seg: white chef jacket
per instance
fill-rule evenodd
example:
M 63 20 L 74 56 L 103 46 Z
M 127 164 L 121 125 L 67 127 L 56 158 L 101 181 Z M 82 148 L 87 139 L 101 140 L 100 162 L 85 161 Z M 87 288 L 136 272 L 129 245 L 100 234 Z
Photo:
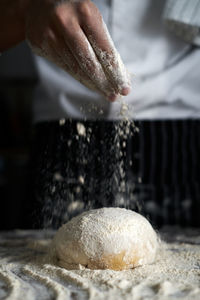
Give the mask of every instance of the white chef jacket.
M 200 0 L 182 0 L 168 1 L 153 0 L 95 0 L 94 2 L 100 10 L 107 25 L 115 45 L 121 56 L 124 63 L 131 74 L 132 82 L 132 92 L 123 99 L 129 105 L 129 116 L 138 119 L 169 119 L 200 118 L 200 48 L 194 45 L 199 37 L 199 24 L 195 19 L 200 21 Z M 50 62 L 40 57 L 35 57 L 36 64 L 40 81 L 35 94 L 33 105 L 34 117 L 35 121 L 56 120 L 63 118 L 95 120 L 99 119 L 114 120 L 120 118 L 121 99 L 112 104 L 96 93 L 89 90 L 74 79 L 67 73 Z M 192 28 L 191 34 L 187 33 L 184 41 L 184 36 L 179 29 L 172 31 L 182 23 L 185 30 Z M 183 7 L 179 4 L 186 6 L 189 2 L 197 5 L 187 10 L 190 14 L 190 18 L 184 13 Z M 199 18 L 193 16 L 195 12 Z

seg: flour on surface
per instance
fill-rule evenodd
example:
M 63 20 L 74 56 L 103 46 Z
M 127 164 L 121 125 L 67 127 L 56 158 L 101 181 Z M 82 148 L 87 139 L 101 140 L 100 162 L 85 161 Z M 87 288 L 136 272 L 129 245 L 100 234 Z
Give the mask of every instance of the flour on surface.
M 105 270 L 94 270 L 84 269 L 71 271 L 63 269 L 52 264 L 51 260 L 47 255 L 52 236 L 54 235 L 54 231 L 18 231 L 5 233 L 1 232 L 0 243 L 0 299 L 19 300 L 24 299 L 35 300 L 39 299 L 48 300 L 54 298 L 60 300 L 76 299 L 104 300 L 102 299 L 115 300 L 121 299 L 130 300 L 141 300 L 145 299 L 156 300 L 178 299 L 185 300 L 191 299 L 196 300 L 200 300 L 200 240 L 199 229 L 181 229 L 170 227 L 162 231 L 161 235 L 167 242 L 163 242 L 162 246 L 159 250 L 157 258 L 155 263 L 130 270 L 121 271 Z

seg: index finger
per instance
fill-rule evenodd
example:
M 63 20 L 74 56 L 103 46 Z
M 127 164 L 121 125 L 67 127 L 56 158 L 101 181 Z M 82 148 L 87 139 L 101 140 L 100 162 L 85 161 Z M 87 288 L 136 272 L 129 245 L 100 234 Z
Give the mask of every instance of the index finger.
M 117 50 L 116 49 L 105 24 L 100 13 L 95 5 L 90 1 L 82 5 L 81 21 L 81 26 L 94 51 L 106 74 L 114 88 L 116 92 L 122 95 L 127 95 L 130 91 L 131 88 L 130 77 L 125 67 Z M 90 6 L 88 10 L 88 5 Z

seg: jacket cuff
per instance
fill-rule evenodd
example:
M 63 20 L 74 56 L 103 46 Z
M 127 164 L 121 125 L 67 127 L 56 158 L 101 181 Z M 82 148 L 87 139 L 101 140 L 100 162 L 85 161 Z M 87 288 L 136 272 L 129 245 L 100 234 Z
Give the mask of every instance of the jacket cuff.
M 200 0 L 168 0 L 165 7 L 163 17 L 167 27 L 186 42 L 194 44 L 200 46 Z

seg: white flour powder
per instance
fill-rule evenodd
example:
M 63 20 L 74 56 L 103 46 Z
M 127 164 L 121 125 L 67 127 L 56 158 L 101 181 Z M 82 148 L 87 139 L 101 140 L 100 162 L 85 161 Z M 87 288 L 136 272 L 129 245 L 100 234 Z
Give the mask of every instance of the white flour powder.
M 191 230 L 171 228 L 167 228 L 161 235 L 169 242 L 163 244 L 158 253 L 157 258 L 155 263 L 130 270 L 121 271 L 103 270 L 89 270 L 89 269 L 69 271 L 53 265 L 46 255 L 49 250 L 50 238 L 55 233 L 51 232 L 27 231 L 20 231 L 5 233 L 1 233 L 0 242 L 0 299 L 19 300 L 23 299 L 36 300 L 40 299 L 44 300 L 55 299 L 59 300 L 78 299 L 102 300 L 106 299 L 111 300 L 147 300 L 169 300 L 173 299 L 190 300 L 200 300 L 200 237 L 199 230 Z

